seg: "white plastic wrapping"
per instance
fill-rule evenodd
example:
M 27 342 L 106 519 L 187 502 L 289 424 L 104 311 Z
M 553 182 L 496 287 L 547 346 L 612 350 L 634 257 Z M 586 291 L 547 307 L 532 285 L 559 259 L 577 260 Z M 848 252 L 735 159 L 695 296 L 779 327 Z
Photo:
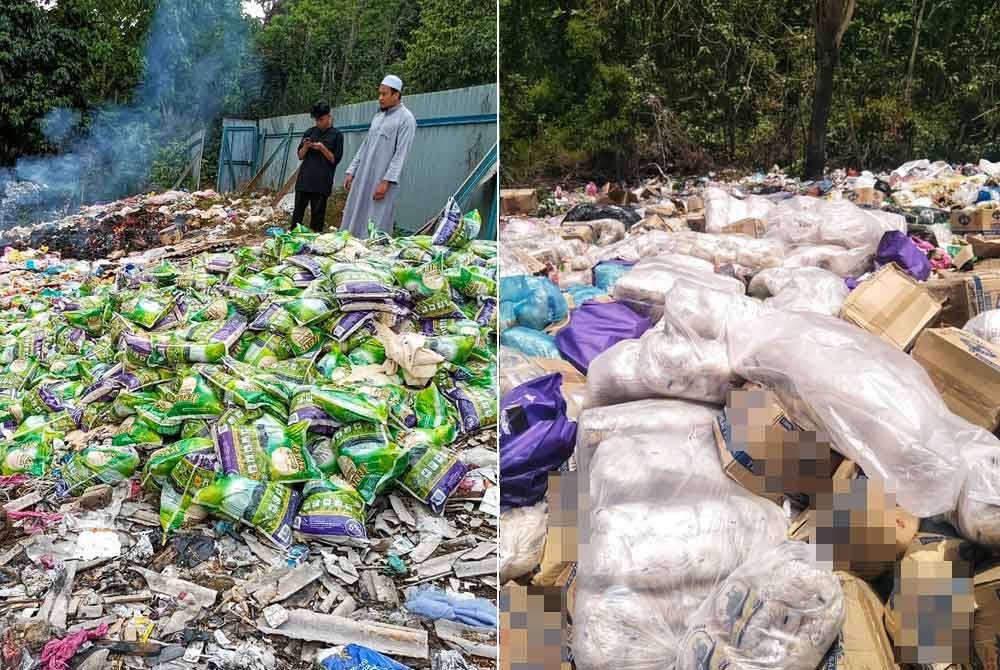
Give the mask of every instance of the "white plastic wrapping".
M 548 518 L 547 504 L 544 500 L 534 505 L 510 509 L 501 513 L 500 522 L 502 530 L 499 541 L 499 582 L 504 583 L 530 573 L 540 563 L 546 542 Z
M 499 363 L 500 391 L 502 395 L 522 384 L 547 374 L 544 369 L 519 350 L 500 344 L 499 351 Z
M 975 442 L 966 446 L 963 452 L 963 456 L 968 466 L 968 475 L 960 496 L 956 514 L 958 529 L 965 538 L 985 545 L 1000 546 L 1000 441 L 982 429 Z
M 743 198 L 737 198 L 719 188 L 712 187 L 705 190 L 703 194 L 705 217 L 705 227 L 707 232 L 717 234 L 726 226 L 746 218 L 754 218 L 765 219 L 774 207 L 773 203 L 768 199 L 762 196 L 750 195 Z
M 963 330 L 974 334 L 995 345 L 1000 345 L 1000 309 L 983 311 L 971 319 L 963 326 Z
M 816 668 L 841 630 L 846 614 L 843 592 L 838 580 L 829 570 L 818 567 L 815 558 L 815 546 L 799 542 L 786 541 L 738 568 L 709 595 L 692 618 L 692 625 L 681 643 L 675 670 L 702 670 L 706 668 L 727 668 L 731 670 L 795 670 Z
M 833 245 L 807 245 L 790 249 L 782 264 L 786 268 L 797 268 L 816 267 L 828 270 L 842 277 L 858 277 L 871 269 L 874 257 L 875 248 L 865 247 L 849 249 Z
M 805 311 L 837 316 L 849 293 L 843 278 L 827 270 L 811 268 L 770 268 L 762 271 L 753 277 L 748 288 L 748 294 L 765 299 L 765 304 L 772 308 L 790 311 Z
M 785 254 L 785 247 L 779 240 L 757 239 L 741 235 L 717 235 L 687 231 L 672 233 L 661 231 L 651 231 L 635 238 L 635 249 L 640 258 L 670 253 L 692 256 L 712 262 L 716 266 L 731 264 L 757 269 L 782 265 Z
M 592 273 L 589 269 L 575 270 L 560 273 L 558 279 L 558 284 L 561 289 L 565 289 L 576 286 L 590 286 L 592 281 Z
M 765 239 L 778 240 L 788 247 L 807 245 L 833 245 L 850 249 L 869 246 L 873 252 L 884 233 L 890 230 L 905 231 L 906 225 L 904 216 L 878 210 L 864 209 L 847 200 L 829 200 L 804 196 L 796 196 L 779 202 L 768 214 Z
M 731 324 L 737 324 L 761 316 L 772 309 L 763 302 L 735 291 L 725 292 L 711 288 L 683 279 L 678 279 L 670 288 L 665 297 L 664 317 L 661 322 L 663 330 L 668 333 L 684 334 L 695 340 L 720 340 L 725 337 L 726 328 Z
M 869 477 L 882 479 L 901 507 L 921 518 L 954 510 L 964 477 L 961 449 L 981 436 L 982 431 L 949 411 L 921 366 L 909 356 L 874 335 L 836 318 L 799 312 L 775 312 L 728 330 L 729 359 L 736 374 L 775 390 L 790 417 L 805 428 L 825 430 L 837 450 L 860 465 Z
M 722 473 L 710 427 L 676 427 L 664 432 L 611 438 L 602 442 L 594 454 L 590 475 L 590 542 L 580 545 L 573 641 L 574 656 L 578 670 L 617 668 L 628 670 L 671 668 L 675 662 L 678 645 L 688 627 L 690 616 L 714 587 L 739 566 L 782 542 L 786 533 L 785 519 L 778 505 L 749 493 Z
M 612 294 L 615 300 L 627 305 L 637 312 L 649 317 L 654 323 L 662 316 L 665 297 L 677 280 L 684 280 L 724 292 L 743 294 L 744 286 L 741 281 L 731 277 L 715 274 L 712 266 L 703 260 L 680 255 L 658 257 L 643 260 L 617 280 L 612 290 Z

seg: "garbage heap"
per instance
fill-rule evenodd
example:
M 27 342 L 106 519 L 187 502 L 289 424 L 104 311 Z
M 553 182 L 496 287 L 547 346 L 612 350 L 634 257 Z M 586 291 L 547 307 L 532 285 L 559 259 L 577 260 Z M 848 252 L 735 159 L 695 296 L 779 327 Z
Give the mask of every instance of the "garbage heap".
M 0 316 L 0 491 L 0 618 L 4 667 L 73 667 L 248 668 L 440 668 L 488 667 L 495 660 L 497 487 L 496 242 L 477 240 L 481 221 L 451 204 L 433 235 L 358 241 L 348 234 L 274 231 L 262 244 L 180 258 L 118 264 L 115 272 L 64 261 L 57 276 L 27 265 L 38 252 L 7 257 L 11 279 Z
M 538 198 L 533 191 L 506 192 L 500 291 L 502 627 L 510 632 L 510 658 L 523 654 L 534 626 L 553 628 L 551 590 L 562 591 L 564 668 L 677 668 L 995 668 L 1000 654 L 1000 395 L 1000 241 L 1000 165 L 956 166 L 917 160 L 885 175 L 841 173 L 819 183 L 794 180 L 776 171 L 733 181 L 648 182 L 635 189 L 594 187 L 542 199 L 569 212 L 551 217 L 530 216 Z
M 58 220 L 11 227 L 0 232 L 0 247 L 12 247 L 19 250 L 44 248 L 65 257 L 92 261 L 111 257 L 118 253 L 141 251 L 179 242 L 197 231 L 202 236 L 217 239 L 249 231 L 262 232 L 267 225 L 283 225 L 287 220 L 287 213 L 271 205 L 271 196 L 251 194 L 239 197 L 231 197 L 209 190 L 190 192 L 173 190 L 159 193 L 137 195 L 109 203 L 85 206 L 77 213 Z

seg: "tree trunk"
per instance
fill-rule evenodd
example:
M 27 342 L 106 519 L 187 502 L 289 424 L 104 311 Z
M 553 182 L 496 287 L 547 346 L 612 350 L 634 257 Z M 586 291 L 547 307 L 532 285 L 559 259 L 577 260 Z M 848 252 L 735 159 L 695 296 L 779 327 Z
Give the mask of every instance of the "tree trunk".
M 817 64 L 817 70 L 812 113 L 809 130 L 805 167 L 805 175 L 807 179 L 821 179 L 824 173 L 826 157 L 826 134 L 833 94 L 834 76 L 836 64 L 834 55 L 830 54 L 821 62 Z
M 912 85 L 913 75 L 918 48 L 919 38 L 926 5 L 926 0 L 921 0 L 919 11 L 915 20 L 914 31 L 911 43 L 911 48 L 905 80 L 905 97 L 908 103 L 911 99 Z

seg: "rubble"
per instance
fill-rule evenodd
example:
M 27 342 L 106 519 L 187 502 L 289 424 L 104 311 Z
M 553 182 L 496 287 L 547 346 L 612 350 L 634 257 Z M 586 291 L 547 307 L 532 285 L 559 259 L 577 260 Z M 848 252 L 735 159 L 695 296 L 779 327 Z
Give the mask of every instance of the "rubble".
M 776 168 L 741 178 L 652 179 L 630 186 L 611 184 L 550 191 L 510 191 L 501 224 L 500 566 L 504 668 L 539 658 L 538 639 L 551 646 L 558 630 L 564 667 L 795 668 L 993 667 L 999 652 L 993 596 L 1000 545 L 1000 398 L 995 380 L 1000 360 L 993 324 L 1000 288 L 1000 253 L 992 241 L 1000 232 L 1000 190 L 996 163 L 956 166 L 923 160 L 881 174 L 835 171 L 819 182 L 798 181 Z M 936 559 L 935 542 L 954 552 Z M 454 570 L 465 571 L 471 561 L 455 559 Z
M 27 668 L 48 643 L 70 636 L 85 641 L 66 658 L 71 667 L 254 668 L 315 668 L 323 646 L 357 644 L 401 660 L 409 667 L 491 667 L 497 640 L 478 631 L 471 651 L 439 635 L 433 622 L 405 610 L 406 589 L 430 583 L 450 594 L 496 603 L 497 518 L 489 502 L 497 493 L 495 329 L 496 243 L 475 240 L 436 245 L 432 236 L 356 241 L 345 234 L 263 229 L 288 220 L 262 197 L 232 198 L 209 192 L 144 195 L 85 209 L 58 222 L 4 231 L 0 276 L 0 471 L 0 505 L 7 517 L 0 531 L 0 614 L 7 647 L 19 650 Z M 435 353 L 416 370 L 407 356 L 420 351 Z M 466 231 L 477 230 L 477 214 L 461 218 Z M 159 234 L 174 225 L 166 247 Z

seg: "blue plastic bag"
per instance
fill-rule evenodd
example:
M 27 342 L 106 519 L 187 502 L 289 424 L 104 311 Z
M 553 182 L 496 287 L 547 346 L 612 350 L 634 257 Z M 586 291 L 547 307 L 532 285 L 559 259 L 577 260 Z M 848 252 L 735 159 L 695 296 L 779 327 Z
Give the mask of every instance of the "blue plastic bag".
M 555 373 L 537 378 L 514 388 L 501 398 L 501 407 L 499 444 L 500 450 L 500 494 L 501 510 L 536 504 L 544 498 L 548 482 L 548 473 L 557 469 L 570 457 L 574 450 L 577 425 L 566 417 L 566 403 L 561 391 L 562 375 Z
M 496 606 L 489 601 L 482 598 L 463 599 L 452 596 L 435 586 L 430 586 L 410 593 L 405 605 L 409 611 L 433 620 L 445 619 L 474 626 L 494 628 L 497 624 Z
M 408 666 L 404 665 L 374 650 L 355 644 L 347 644 L 340 653 L 329 656 L 321 662 L 321 667 L 327 670 L 413 670 Z
M 607 295 L 606 290 L 592 286 L 574 286 L 569 288 L 564 291 L 568 294 L 577 308 L 586 301 L 593 298 Z
M 523 275 L 501 278 L 500 285 L 501 315 L 505 314 L 503 307 L 504 303 L 511 303 L 517 325 L 540 330 L 564 319 L 568 311 L 568 305 L 558 286 L 548 278 Z
M 512 347 L 531 357 L 559 359 L 561 356 L 554 337 L 544 332 L 523 327 L 514 327 L 503 331 L 500 336 L 500 344 Z
M 606 291 L 613 287 L 619 278 L 631 270 L 634 265 L 634 262 L 620 260 L 600 261 L 592 270 L 592 284 Z

